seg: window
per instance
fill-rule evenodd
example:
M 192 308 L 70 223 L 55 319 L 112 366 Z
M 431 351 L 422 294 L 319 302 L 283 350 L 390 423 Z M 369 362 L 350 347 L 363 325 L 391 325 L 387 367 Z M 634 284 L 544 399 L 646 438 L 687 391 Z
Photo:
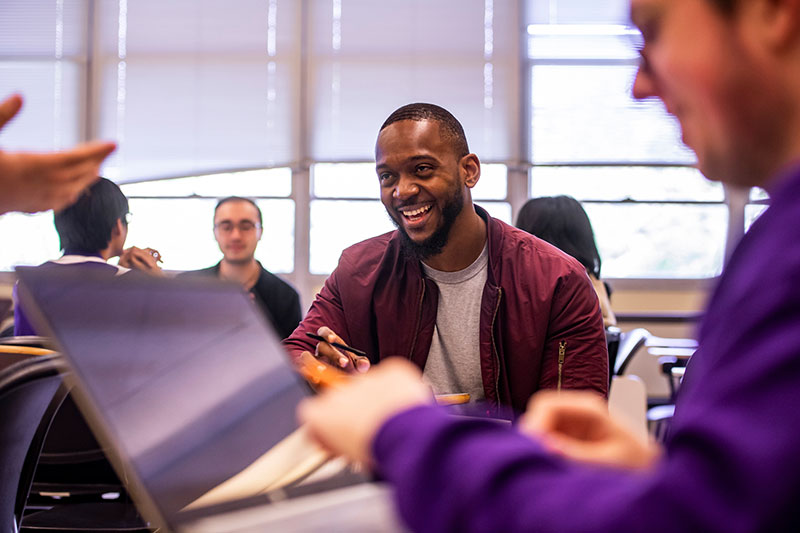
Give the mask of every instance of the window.
M 131 218 L 126 246 L 150 247 L 160 251 L 163 261 L 163 268 L 170 270 L 189 270 L 208 267 L 222 259 L 213 234 L 214 209 L 219 198 L 227 196 L 241 196 L 254 199 L 261 210 L 263 219 L 262 237 L 256 252 L 256 258 L 269 270 L 276 273 L 288 273 L 294 271 L 294 202 L 289 197 L 291 190 L 291 171 L 286 168 L 211 175 L 126 184 L 120 187 L 129 199 Z
M 97 135 L 120 141 L 106 168 L 107 177 L 123 182 L 169 176 L 184 176 L 229 170 L 287 165 L 296 159 L 296 123 L 293 111 L 297 103 L 297 71 L 300 49 L 297 15 L 298 3 L 293 0 L 232 0 L 222 5 L 216 0 L 111 0 L 95 2 L 98 33 L 95 72 L 99 82 Z
M 634 101 L 629 95 L 637 63 L 638 33 L 627 24 L 628 0 L 381 0 L 230 0 L 223 10 L 214 0 L 5 0 L 0 3 L 0 97 L 18 90 L 27 97 L 23 113 L 0 136 L 0 147 L 44 150 L 70 146 L 87 137 L 115 138 L 121 146 L 102 172 L 122 185 L 132 204 L 129 244 L 158 248 L 168 269 L 203 268 L 221 258 L 210 227 L 216 198 L 229 195 L 255 197 L 265 216 L 265 229 L 257 256 L 268 269 L 285 274 L 309 300 L 346 246 L 394 228 L 380 202 L 373 161 L 374 139 L 385 116 L 401 105 L 417 100 L 445 105 L 462 122 L 472 151 L 482 160 L 482 174 L 472 200 L 509 224 L 528 196 L 570 194 L 583 202 L 593 222 L 607 277 L 697 278 L 715 275 L 721 269 L 728 226 L 748 226 L 765 209 L 766 195 L 758 190 L 739 206 L 693 169 L 694 155 L 681 144 L 678 125 L 656 101 Z M 51 214 L 0 216 L 0 268 L 39 263 L 59 255 Z
M 33 215 L 16 213 L 10 213 L 0 216 L 0 240 L 3 244 L 0 253 L 0 271 L 11 271 L 17 266 L 25 266 L 36 265 L 59 256 L 59 239 L 54 227 L 52 211 Z
M 755 222 L 766 209 L 768 207 L 769 197 L 766 191 L 760 188 L 754 188 L 750 190 L 749 202 L 745 207 L 745 231 L 749 230 L 750 226 Z
M 532 196 L 571 195 L 582 202 L 592 222 L 603 261 L 603 277 L 620 278 L 699 278 L 717 275 L 722 266 L 728 218 L 722 186 L 706 181 L 692 166 L 695 156 L 681 143 L 678 121 L 667 115 L 660 101 L 635 101 L 630 94 L 638 62 L 635 46 L 639 33 L 627 25 L 627 8 L 624 1 L 596 2 L 574 0 L 557 2 L 529 2 L 528 50 L 530 94 L 530 189 Z
M 85 129 L 85 84 L 88 42 L 87 23 L 87 2 L 83 0 L 44 1 L 40 0 L 3 0 L 0 4 L 0 99 L 15 92 L 24 95 L 24 105 L 17 117 L 0 132 L 0 146 L 5 149 L 52 150 L 72 146 L 82 139 Z M 59 242 L 53 225 L 52 212 L 30 215 L 12 213 L 0 216 L 0 271 L 12 270 L 15 266 L 37 264 L 59 255 Z
M 83 137 L 84 129 L 86 63 L 87 59 L 87 0 L 32 1 L 26 0 L 4 0 L 0 5 L 0 99 L 15 92 L 25 95 L 25 103 L 22 112 L 0 134 L 0 145 L 8 149 L 51 150 L 71 146 Z

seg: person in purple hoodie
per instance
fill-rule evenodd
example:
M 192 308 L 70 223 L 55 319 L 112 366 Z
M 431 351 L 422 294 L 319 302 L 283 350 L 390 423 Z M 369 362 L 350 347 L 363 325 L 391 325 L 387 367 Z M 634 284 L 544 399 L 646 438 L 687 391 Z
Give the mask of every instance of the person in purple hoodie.
M 302 403 L 299 413 L 317 439 L 333 451 L 368 463 L 395 488 L 399 512 L 411 529 L 418 531 L 800 531 L 800 336 L 800 121 L 800 0 L 631 0 L 631 19 L 642 31 L 644 44 L 633 92 L 636 98 L 659 97 L 680 122 L 685 143 L 696 152 L 699 169 L 709 178 L 733 185 L 763 187 L 770 193 L 771 205 L 753 225 L 734 252 L 712 296 L 699 331 L 699 348 L 687 368 L 670 433 L 662 447 L 636 440 L 610 416 L 597 399 L 581 394 L 538 393 L 517 427 L 503 427 L 488 421 L 451 417 L 432 405 L 416 371 L 403 361 L 385 364 L 347 386 Z

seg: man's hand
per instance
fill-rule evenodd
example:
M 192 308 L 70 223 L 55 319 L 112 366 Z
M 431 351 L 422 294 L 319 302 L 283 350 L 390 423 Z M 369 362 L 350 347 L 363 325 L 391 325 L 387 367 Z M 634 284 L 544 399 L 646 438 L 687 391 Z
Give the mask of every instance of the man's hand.
M 328 340 L 328 342 L 321 342 L 317 344 L 315 356 L 332 365 L 351 373 L 363 373 L 370 369 L 370 362 L 368 358 L 359 356 L 352 353 L 344 353 L 330 344 L 334 342 L 347 345 L 347 343 L 328 327 L 324 326 L 318 329 L 317 334 Z
M 347 384 L 334 389 L 330 389 L 315 397 L 303 401 L 298 408 L 298 417 L 301 422 L 307 424 L 312 436 L 331 452 L 365 464 L 369 462 L 371 444 L 380 427 L 392 416 L 411 407 L 434 402 L 430 388 L 423 383 L 419 369 L 411 363 L 401 358 L 388 358 L 367 374 L 351 381 Z
M 662 451 L 654 442 L 644 441 L 623 424 L 610 416 L 605 401 L 592 393 L 569 391 L 543 391 L 534 395 L 529 402 L 527 411 L 520 420 L 519 427 L 521 431 L 539 438 L 552 451 L 575 460 L 616 467 L 633 468 L 644 468 L 654 464 Z
M 68 151 L 48 153 L 7 152 L 0 150 L 0 214 L 12 211 L 20 211 L 32 213 L 52 209 L 58 210 L 73 203 L 81 192 L 98 178 L 100 164 L 117 146 L 112 142 L 90 142 L 78 146 Z M 23 103 L 20 96 L 14 95 L 0 103 L 0 130 L 18 113 Z
M 141 271 L 147 274 L 155 276 L 164 276 L 163 269 L 157 264 L 162 261 L 159 252 L 150 248 L 141 249 L 137 247 L 132 247 L 123 251 L 118 262 L 119 266 Z

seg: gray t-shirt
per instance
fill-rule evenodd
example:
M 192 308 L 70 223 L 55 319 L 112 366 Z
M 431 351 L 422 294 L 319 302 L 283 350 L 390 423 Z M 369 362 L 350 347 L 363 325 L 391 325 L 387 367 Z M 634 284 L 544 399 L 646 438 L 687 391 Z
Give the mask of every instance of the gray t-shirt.
M 481 375 L 479 343 L 480 309 L 483 291 L 487 278 L 488 254 L 488 246 L 484 246 L 482 253 L 470 266 L 458 272 L 441 272 L 422 263 L 425 274 L 437 284 L 439 295 L 436 324 L 430 349 L 423 374 L 426 380 L 432 387 L 435 394 L 458 393 L 466 392 L 470 394 L 472 402 L 485 399 Z

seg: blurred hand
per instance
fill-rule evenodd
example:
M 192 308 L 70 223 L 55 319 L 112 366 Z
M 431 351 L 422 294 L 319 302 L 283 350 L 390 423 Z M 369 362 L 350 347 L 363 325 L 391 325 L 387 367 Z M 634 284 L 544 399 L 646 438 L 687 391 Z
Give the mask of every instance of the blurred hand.
M 521 431 L 538 438 L 552 451 L 575 460 L 597 464 L 635 469 L 648 467 L 654 463 L 662 451 L 654 442 L 642 440 L 623 423 L 611 417 L 604 400 L 592 393 L 572 391 L 541 391 L 533 396 L 529 402 L 527 411 L 521 418 L 518 426 Z
M 367 374 L 353 379 L 348 383 L 303 401 L 298 408 L 298 419 L 307 425 L 311 434 L 324 447 L 334 453 L 362 463 L 369 463 L 371 444 L 382 424 L 395 414 L 415 406 L 434 402 L 430 388 L 422 382 L 422 375 L 418 368 L 408 361 L 400 358 L 388 358 Z
M 97 180 L 101 163 L 117 146 L 112 142 L 91 142 L 79 145 L 68 151 L 47 153 L 9 152 L 0 150 L 0 214 L 12 211 L 21 211 L 31 213 L 52 209 L 57 210 L 72 204 L 83 190 Z M 13 95 L 0 103 L 0 130 L 18 113 L 22 105 L 21 96 Z
M 344 353 L 328 343 L 336 342 L 347 345 L 347 343 L 328 327 L 324 326 L 318 329 L 317 334 L 327 339 L 329 342 L 321 342 L 317 344 L 315 356 L 332 365 L 351 373 L 365 373 L 371 366 L 369 359 L 365 357 L 361 357 L 349 352 Z
M 141 249 L 137 247 L 131 247 L 123 251 L 118 262 L 119 266 L 141 271 L 150 275 L 159 276 L 165 275 L 158 263 L 162 261 L 160 253 L 153 249 L 149 248 Z

